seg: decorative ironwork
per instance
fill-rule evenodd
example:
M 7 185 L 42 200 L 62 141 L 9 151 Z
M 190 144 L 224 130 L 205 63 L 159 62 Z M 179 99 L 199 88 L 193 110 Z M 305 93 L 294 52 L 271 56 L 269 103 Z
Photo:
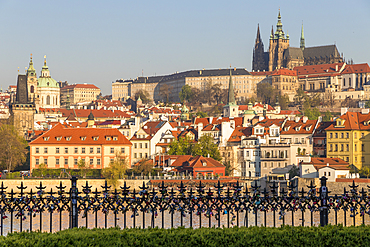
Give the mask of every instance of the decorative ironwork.
M 342 195 L 331 195 L 326 186 L 326 177 L 321 179 L 321 187 L 317 188 L 312 184 L 307 187 L 307 191 L 303 188 L 299 191 L 293 182 L 288 187 L 279 189 L 275 182 L 268 188 L 261 189 L 256 183 L 251 186 L 250 190 L 241 186 L 238 182 L 230 187 L 223 186 L 219 181 L 211 188 L 207 188 L 200 182 L 195 188 L 186 186 L 181 182 L 177 188 L 170 188 L 162 182 L 158 187 L 150 189 L 144 183 L 138 190 L 130 190 L 126 183 L 118 189 L 113 189 L 105 183 L 100 190 L 92 190 L 88 182 L 78 191 L 76 178 L 71 178 L 72 184 L 70 191 L 66 191 L 62 183 L 56 187 L 55 191 L 51 187 L 49 191 L 41 184 L 28 192 L 22 181 L 18 188 L 19 192 L 9 191 L 1 182 L 0 191 L 0 216 L 1 226 L 0 230 L 2 235 L 8 232 L 28 230 L 44 230 L 45 222 L 49 223 L 48 232 L 63 230 L 63 223 L 69 222 L 69 228 L 80 226 L 90 227 L 102 227 L 101 222 L 104 221 L 104 227 L 112 226 L 129 227 L 174 227 L 178 226 L 201 227 L 206 225 L 211 226 L 235 226 L 266 225 L 275 226 L 284 224 L 315 225 L 328 225 L 328 219 L 332 217 L 333 224 L 338 224 L 338 214 L 342 216 L 344 225 L 348 225 L 347 216 L 352 217 L 352 224 L 360 223 L 365 224 L 365 216 L 370 214 L 370 186 L 365 190 L 358 191 L 358 185 L 352 184 L 348 192 L 345 187 Z M 320 219 L 316 223 L 313 219 L 319 215 Z M 54 225 L 56 221 L 60 226 Z

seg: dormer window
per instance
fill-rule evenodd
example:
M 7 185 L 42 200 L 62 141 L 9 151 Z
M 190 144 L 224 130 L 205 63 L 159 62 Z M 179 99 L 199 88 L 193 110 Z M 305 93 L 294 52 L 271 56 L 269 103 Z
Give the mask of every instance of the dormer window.
M 107 141 L 110 141 L 111 139 L 110 135 L 109 137 L 108 135 L 106 138 Z
M 42 138 L 45 140 L 43 141 L 48 141 L 49 140 L 49 136 Z
M 201 163 L 204 165 L 202 166 L 207 166 L 207 163 L 205 162 Z
M 70 141 L 71 139 L 70 135 L 69 137 L 66 137 L 66 141 Z
M 81 140 L 84 141 L 86 140 L 86 136 L 84 136 L 80 137 Z
M 117 141 L 118 139 L 118 137 L 117 136 L 113 136 L 113 141 Z
M 55 138 L 57 139 L 55 140 L 60 141 L 62 137 L 60 136 L 59 136 Z
M 96 141 L 100 138 L 98 136 L 94 136 L 93 139 L 95 141 Z

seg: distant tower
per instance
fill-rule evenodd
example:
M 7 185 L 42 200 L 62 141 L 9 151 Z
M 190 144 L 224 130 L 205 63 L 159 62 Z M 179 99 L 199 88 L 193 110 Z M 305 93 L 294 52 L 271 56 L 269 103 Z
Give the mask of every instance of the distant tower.
M 268 70 L 271 71 L 275 70 L 277 68 L 281 68 L 283 65 L 283 56 L 284 52 L 289 46 L 289 36 L 285 37 L 285 34 L 282 28 L 283 25 L 281 21 L 280 9 L 279 8 L 278 21 L 276 26 L 276 30 L 274 34 L 272 33 L 270 37 L 269 55 L 269 59 Z
M 239 114 L 238 113 L 239 106 L 236 104 L 235 99 L 233 86 L 232 77 L 232 73 L 230 68 L 229 90 L 228 91 L 228 103 L 224 106 L 223 111 L 223 116 L 226 117 L 238 117 Z
M 303 25 L 303 21 L 302 23 L 301 35 L 300 42 L 300 47 L 303 51 L 305 48 L 305 41 L 304 34 Z
M 10 112 L 13 124 L 20 135 L 26 139 L 28 139 L 28 132 L 34 130 L 34 114 L 36 109 L 34 103 L 29 101 L 28 93 L 27 76 L 18 74 L 16 98 L 11 100 L 10 105 Z
M 29 67 L 27 71 L 27 80 L 28 92 L 28 96 L 29 102 L 35 102 L 35 100 L 37 97 L 37 80 L 36 71 L 33 65 L 32 57 L 32 53 L 30 57 Z
M 252 66 L 252 70 L 256 71 L 261 70 L 266 70 L 266 62 L 265 57 L 264 46 L 260 35 L 260 31 L 259 24 L 258 25 L 257 34 L 253 51 L 253 57 Z
M 89 115 L 88 114 L 87 123 L 87 127 L 90 128 L 94 127 L 95 122 L 94 117 L 94 116 L 91 111 Z

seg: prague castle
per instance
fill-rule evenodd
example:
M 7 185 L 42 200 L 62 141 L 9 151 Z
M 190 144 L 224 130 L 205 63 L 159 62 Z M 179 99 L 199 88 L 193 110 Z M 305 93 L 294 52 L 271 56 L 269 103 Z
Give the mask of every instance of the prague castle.
M 289 42 L 289 34 L 285 35 L 282 26 L 281 16 L 279 11 L 275 34 L 272 27 L 269 43 L 269 49 L 265 52 L 263 43 L 260 34 L 260 30 L 258 25 L 256 39 L 253 52 L 252 71 L 273 71 L 276 69 L 284 68 L 293 69 L 294 67 L 306 65 L 329 64 L 343 62 L 343 59 L 335 45 L 331 45 L 311 47 L 305 47 L 305 41 L 303 29 L 303 24 L 302 26 L 300 42 L 300 48 L 290 47 Z

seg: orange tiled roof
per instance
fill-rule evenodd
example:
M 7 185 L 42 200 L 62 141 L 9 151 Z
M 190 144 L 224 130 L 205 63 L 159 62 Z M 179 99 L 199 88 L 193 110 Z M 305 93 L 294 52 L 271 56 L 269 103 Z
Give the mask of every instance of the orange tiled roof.
M 346 65 L 346 66 L 342 73 L 343 74 L 363 73 L 370 73 L 370 68 L 368 64 L 366 63 L 362 63 L 364 64 L 360 64 Z
M 65 128 L 62 124 L 58 124 L 34 140 L 29 144 L 44 144 L 48 145 L 52 144 L 87 145 L 98 145 L 107 144 L 116 145 L 132 145 L 131 143 L 119 130 L 110 128 Z M 115 141 L 113 137 L 118 138 Z M 109 139 L 105 137 L 110 137 L 110 141 Z
M 344 125 L 339 127 L 336 127 L 336 122 L 335 122 L 325 129 L 326 131 L 335 130 L 370 130 L 370 114 L 363 114 L 359 112 L 347 112 L 347 113 L 341 116 L 340 115 L 340 119 L 344 120 Z
M 271 75 L 275 76 L 280 75 L 297 76 L 297 71 L 293 70 L 290 70 L 285 68 L 280 68 L 282 69 L 278 69 L 272 72 L 274 73 Z
M 299 77 L 303 76 L 314 77 L 319 77 L 328 76 L 339 75 L 339 71 L 345 63 L 341 62 L 343 63 L 326 64 L 312 65 L 294 67 L 293 71 L 294 70 L 297 71 Z
M 315 128 L 316 124 L 318 120 L 307 120 L 306 123 L 303 123 L 302 117 L 299 122 L 294 121 L 290 120 L 285 123 L 284 127 L 281 132 L 282 135 L 295 134 L 312 134 Z
M 60 88 L 64 90 L 65 89 L 83 88 L 90 88 L 99 89 L 98 87 L 92 84 L 72 84 L 74 85 L 69 85 L 62 88 Z

